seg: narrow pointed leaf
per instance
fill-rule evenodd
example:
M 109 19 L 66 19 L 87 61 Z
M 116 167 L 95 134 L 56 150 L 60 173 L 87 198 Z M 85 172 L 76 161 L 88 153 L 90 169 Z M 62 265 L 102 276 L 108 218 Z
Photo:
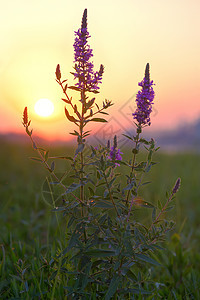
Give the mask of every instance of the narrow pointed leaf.
M 158 266 L 160 266 L 160 263 L 159 263 L 155 260 L 143 254 L 135 254 L 135 257 L 138 258 L 138 259 L 151 264 Z
M 108 121 L 102 118 L 93 118 L 89 121 L 100 122 L 106 122 Z
M 112 279 L 109 286 L 108 290 L 105 296 L 105 300 L 108 300 L 112 298 L 112 297 L 115 293 L 120 282 L 120 277 L 116 275 L 112 278 Z

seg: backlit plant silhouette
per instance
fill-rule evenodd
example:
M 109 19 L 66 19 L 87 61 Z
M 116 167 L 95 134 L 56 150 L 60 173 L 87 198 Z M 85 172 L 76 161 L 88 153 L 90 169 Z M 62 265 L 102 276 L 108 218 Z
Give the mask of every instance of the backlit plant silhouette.
M 74 123 L 75 129 L 71 134 L 77 138 L 77 146 L 74 157 L 65 156 L 56 158 L 68 159 L 71 163 L 70 176 L 61 177 L 57 175 L 55 163 L 49 156 L 49 152 L 37 146 L 33 139 L 27 112 L 27 108 L 24 109 L 23 124 L 32 142 L 34 149 L 39 153 L 39 158 L 35 158 L 45 166 L 51 174 L 49 183 L 52 187 L 51 191 L 53 194 L 53 186 L 60 187 L 60 197 L 57 202 L 53 204 L 53 211 L 62 212 L 67 224 L 67 244 L 64 250 L 59 250 L 54 262 L 55 271 L 52 280 L 59 274 L 61 280 L 65 281 L 66 296 L 70 299 L 109 299 L 113 297 L 117 299 L 133 299 L 133 296 L 142 294 L 146 295 L 155 293 L 156 287 L 147 271 L 150 266 L 160 266 L 153 256 L 160 248 L 159 244 L 164 240 L 166 233 L 173 228 L 174 222 L 165 220 L 167 210 L 180 186 L 180 179 L 177 180 L 171 193 L 167 194 L 167 199 L 163 205 L 160 200 L 156 203 L 150 203 L 139 197 L 141 188 L 148 183 L 144 181 L 146 175 L 154 164 L 152 157 L 157 150 L 154 139 L 148 140 L 141 137 L 143 128 L 151 124 L 150 119 L 154 97 L 153 83 L 150 79 L 149 63 L 146 66 L 144 79 L 138 84 L 141 88 L 136 95 L 137 109 L 132 115 L 136 126 L 136 134 L 132 136 L 123 134 L 130 142 L 132 146 L 132 158 L 128 160 L 123 159 L 123 154 L 118 147 L 116 136 L 104 146 L 90 147 L 90 153 L 85 151 L 86 138 L 90 135 L 90 131 L 85 128 L 91 122 L 106 122 L 106 120 L 96 115 L 108 115 L 105 111 L 112 105 L 111 101 L 105 99 L 101 108 L 96 102 L 95 94 L 99 92 L 99 87 L 101 83 L 104 70 L 104 65 L 100 65 L 99 71 L 94 71 L 94 66 L 91 60 L 93 53 L 88 43 L 90 37 L 87 27 L 87 10 L 85 9 L 82 20 L 81 28 L 75 32 L 74 53 L 74 69 L 73 73 L 75 85 L 69 85 L 67 80 L 63 80 L 59 64 L 56 69 L 56 80 L 61 87 L 64 94 L 63 100 L 66 104 L 65 114 L 68 121 Z M 151 218 L 137 221 L 134 213 L 138 207 L 149 208 Z M 141 148 L 147 152 L 146 159 L 142 162 L 139 155 Z M 76 90 L 78 97 L 77 102 L 70 97 L 70 90 Z M 120 175 L 119 171 L 122 166 L 126 169 Z

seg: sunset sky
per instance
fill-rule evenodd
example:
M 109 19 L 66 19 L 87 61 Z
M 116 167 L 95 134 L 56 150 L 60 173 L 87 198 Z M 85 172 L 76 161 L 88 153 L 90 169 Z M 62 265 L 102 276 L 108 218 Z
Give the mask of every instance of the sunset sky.
M 90 128 L 98 136 L 102 131 L 106 134 L 117 133 L 129 129 L 133 123 L 131 114 L 135 108 L 135 95 L 139 88 L 137 84 L 143 79 L 146 62 L 150 63 L 150 74 L 155 83 L 155 103 L 152 115 L 152 129 L 169 129 L 200 118 L 200 0 L 126 0 L 122 1 L 116 0 L 87 1 L 79 0 L 74 1 L 64 0 L 16 0 L 6 1 L 0 0 L 1 7 L 0 30 L 1 43 L 0 52 L 0 133 L 23 133 L 24 129 L 21 123 L 23 108 L 27 106 L 35 134 L 50 139 L 69 139 L 69 134 L 73 129 L 73 125 L 67 121 L 64 115 L 64 103 L 59 99 L 63 97 L 60 87 L 55 80 L 55 73 L 56 65 L 60 63 L 63 79 L 68 79 L 69 83 L 73 84 L 73 77 L 70 73 L 73 69 L 73 54 L 74 32 L 81 26 L 81 20 L 84 9 L 88 8 L 88 29 L 91 35 L 89 41 L 93 51 L 95 68 L 99 69 L 101 62 L 106 68 L 97 102 L 100 106 L 105 98 L 113 101 L 115 105 L 110 108 L 109 125 Z M 47 98 L 53 102 L 55 109 L 51 117 L 39 117 L 34 110 L 34 105 L 40 98 Z M 76 99 L 76 94 L 72 94 Z

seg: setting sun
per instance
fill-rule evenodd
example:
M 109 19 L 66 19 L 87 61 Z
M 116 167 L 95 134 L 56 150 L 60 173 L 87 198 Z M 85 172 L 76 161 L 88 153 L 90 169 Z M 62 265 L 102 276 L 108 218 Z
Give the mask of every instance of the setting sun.
M 34 107 L 36 114 L 42 117 L 47 117 L 51 115 L 54 111 L 54 106 L 52 102 L 48 99 L 39 99 L 36 103 Z

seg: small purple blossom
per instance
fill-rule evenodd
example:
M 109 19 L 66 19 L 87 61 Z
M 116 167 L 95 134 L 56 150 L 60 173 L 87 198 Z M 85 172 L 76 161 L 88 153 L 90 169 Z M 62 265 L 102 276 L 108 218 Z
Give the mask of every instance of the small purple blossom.
M 75 86 L 83 90 L 89 91 L 92 92 L 96 91 L 99 89 L 98 85 L 103 82 L 101 81 L 102 77 L 104 70 L 104 69 L 103 65 L 100 65 L 100 67 L 99 71 L 94 72 L 94 67 L 93 62 L 89 61 L 93 56 L 93 51 L 88 43 L 88 38 L 90 38 L 89 31 L 88 33 L 87 26 L 87 9 L 85 9 L 83 15 L 81 28 L 76 31 L 75 32 L 74 53 L 75 72 L 73 74 L 75 79 L 78 79 L 78 83 L 75 84 Z
M 120 164 L 115 162 L 117 160 L 117 161 L 121 161 L 122 159 L 121 154 L 124 154 L 119 150 L 121 149 L 117 149 L 117 138 L 115 135 L 114 140 L 114 144 L 111 148 L 108 156 L 108 159 L 115 163 L 115 166 L 120 166 Z
M 150 81 L 149 67 L 149 63 L 147 63 L 145 71 L 145 75 L 144 79 L 140 82 L 137 84 L 142 87 L 142 90 L 138 91 L 136 98 L 137 107 L 136 111 L 132 114 L 134 119 L 140 124 L 138 125 L 149 125 L 151 124 L 150 119 L 150 114 L 152 111 L 152 106 L 155 94 L 153 89 L 152 86 L 154 85 L 153 81 Z

